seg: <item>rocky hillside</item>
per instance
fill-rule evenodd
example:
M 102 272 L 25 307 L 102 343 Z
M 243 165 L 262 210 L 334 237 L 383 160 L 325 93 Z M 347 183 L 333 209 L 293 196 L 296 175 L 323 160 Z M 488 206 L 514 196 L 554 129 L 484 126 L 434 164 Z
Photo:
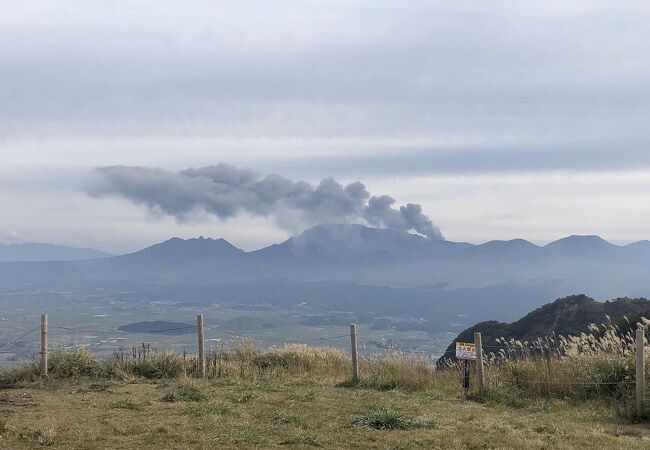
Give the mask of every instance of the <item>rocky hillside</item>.
M 496 345 L 496 338 L 515 339 L 525 341 L 532 341 L 539 337 L 550 336 L 553 332 L 557 335 L 576 335 L 587 331 L 591 323 L 600 324 L 610 320 L 624 329 L 633 328 L 641 316 L 650 317 L 650 300 L 622 298 L 604 302 L 599 302 L 584 295 L 575 295 L 556 300 L 533 311 L 518 321 L 511 323 L 504 323 L 496 321 L 488 321 L 479 323 L 461 332 L 447 348 L 445 355 L 453 355 L 456 341 L 465 342 L 473 342 L 473 332 L 481 332 L 484 346 Z

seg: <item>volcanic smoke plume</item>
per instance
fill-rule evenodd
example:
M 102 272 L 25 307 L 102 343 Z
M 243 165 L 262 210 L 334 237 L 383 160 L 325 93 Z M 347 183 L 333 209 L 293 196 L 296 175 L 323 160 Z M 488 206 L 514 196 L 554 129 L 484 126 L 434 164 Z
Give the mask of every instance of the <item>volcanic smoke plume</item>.
M 145 167 L 109 166 L 95 169 L 86 191 L 93 196 L 120 196 L 138 204 L 145 205 L 154 211 L 172 216 L 181 221 L 188 221 L 194 211 L 201 210 L 223 219 L 232 217 L 241 212 L 272 218 L 281 225 L 287 226 L 287 217 L 298 220 L 303 227 L 323 223 L 352 223 L 365 222 L 372 226 L 383 227 L 401 231 L 414 231 L 433 239 L 443 239 L 441 232 L 422 211 L 421 205 L 410 203 L 395 209 L 395 200 L 387 195 L 371 196 L 362 182 L 357 181 L 344 186 L 332 178 L 325 178 L 316 185 L 303 181 L 293 181 L 273 173 L 262 177 L 250 170 L 237 168 L 223 162 L 213 166 L 187 169 L 177 173 Z

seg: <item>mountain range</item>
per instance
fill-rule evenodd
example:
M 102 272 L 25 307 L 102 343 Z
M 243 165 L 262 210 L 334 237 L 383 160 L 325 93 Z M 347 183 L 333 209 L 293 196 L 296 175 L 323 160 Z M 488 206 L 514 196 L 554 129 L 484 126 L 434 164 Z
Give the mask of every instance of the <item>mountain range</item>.
M 82 248 L 42 243 L 22 243 L 18 244 L 0 244 L 0 262 L 17 262 L 40 261 L 67 261 L 109 257 L 114 255 L 110 253 L 89 248 Z
M 202 238 L 185 240 L 175 238 L 135 253 L 119 257 L 114 260 L 127 265 L 136 261 L 143 269 L 172 267 L 177 276 L 195 279 L 207 271 L 211 282 L 223 277 L 226 281 L 271 278 L 316 281 L 331 280 L 352 281 L 366 284 L 399 287 L 411 287 L 435 284 L 452 288 L 488 286 L 513 283 L 530 285 L 550 282 L 594 290 L 596 296 L 610 296 L 608 285 L 617 293 L 623 286 L 625 293 L 650 286 L 637 278 L 647 273 L 650 262 L 650 242 L 644 241 L 625 246 L 614 245 L 597 236 L 573 236 L 558 240 L 542 247 L 520 239 L 508 241 L 493 241 L 478 245 L 466 243 L 427 239 L 417 235 L 356 225 L 319 225 L 281 243 L 251 252 L 244 252 L 222 239 L 215 240 Z
M 422 330 L 445 329 L 449 323 L 475 323 L 480 320 L 513 320 L 554 298 L 581 293 L 597 298 L 636 297 L 650 296 L 650 242 L 646 241 L 619 247 L 596 236 L 571 236 L 541 247 L 523 240 L 493 241 L 478 245 L 425 238 L 418 235 L 357 225 L 318 225 L 285 241 L 259 250 L 246 252 L 221 239 L 200 238 L 186 239 L 174 238 L 131 254 L 75 261 L 0 263 L 0 292 L 49 291 L 91 292 L 99 288 L 108 292 L 132 292 L 152 298 L 175 299 L 188 302 L 232 302 L 289 306 L 304 303 L 316 306 L 323 311 L 346 311 L 358 317 L 379 316 L 418 318 Z

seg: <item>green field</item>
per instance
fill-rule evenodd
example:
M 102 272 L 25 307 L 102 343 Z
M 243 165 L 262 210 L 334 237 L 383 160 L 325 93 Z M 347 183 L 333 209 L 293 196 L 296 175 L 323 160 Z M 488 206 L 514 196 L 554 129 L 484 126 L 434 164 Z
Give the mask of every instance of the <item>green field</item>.
M 36 294 L 0 294 L 0 369 L 32 360 L 38 354 L 40 337 L 37 330 L 21 339 L 21 345 L 16 348 L 13 341 L 27 331 L 39 326 L 41 313 L 48 313 L 50 351 L 62 348 L 69 350 L 85 347 L 100 357 L 111 358 L 114 353 L 147 343 L 158 352 L 196 353 L 197 339 L 195 331 L 183 334 L 133 333 L 115 334 L 103 333 L 134 322 L 165 320 L 195 325 L 197 313 L 204 314 L 207 327 L 205 335 L 207 349 L 215 349 L 222 345 L 234 345 L 241 341 L 227 333 L 215 331 L 210 327 L 217 327 L 244 336 L 255 336 L 263 339 L 255 341 L 259 348 L 281 345 L 285 342 L 307 341 L 312 345 L 324 345 L 349 350 L 348 324 L 330 325 L 306 325 L 301 322 L 312 310 L 257 309 L 253 306 L 244 310 L 226 304 L 188 305 L 178 300 L 166 302 L 142 298 L 132 299 L 129 293 L 101 293 L 90 295 L 66 293 L 40 293 Z M 389 341 L 400 346 L 425 351 L 434 359 L 441 354 L 455 334 L 401 330 L 373 329 L 362 324 L 358 327 L 362 340 L 359 352 L 366 354 L 377 352 L 380 348 L 362 343 L 369 341 Z M 231 328 L 229 321 L 243 318 L 250 323 L 260 319 L 270 324 L 269 328 Z M 318 342 L 318 337 L 345 336 L 341 339 Z M 70 328 L 65 330 L 56 327 Z

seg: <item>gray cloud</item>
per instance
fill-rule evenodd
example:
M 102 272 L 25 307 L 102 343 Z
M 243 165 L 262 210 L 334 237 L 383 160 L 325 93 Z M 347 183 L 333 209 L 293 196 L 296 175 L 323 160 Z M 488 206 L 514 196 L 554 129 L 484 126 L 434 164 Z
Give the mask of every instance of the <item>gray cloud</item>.
M 264 217 L 272 217 L 281 225 L 295 227 L 293 220 L 297 220 L 302 227 L 322 223 L 343 223 L 365 221 L 372 225 L 404 231 L 414 231 L 433 239 L 443 239 L 441 232 L 422 211 L 421 205 L 409 203 L 396 209 L 392 207 L 396 200 L 388 196 L 370 196 L 364 185 L 358 181 L 344 185 L 331 178 L 325 178 L 315 185 L 302 181 L 293 181 L 276 174 L 272 174 L 262 177 L 248 169 L 241 169 L 223 163 L 212 166 L 188 169 L 175 173 L 162 170 L 142 167 L 113 166 L 96 168 L 85 190 L 92 196 L 120 196 L 138 204 L 142 204 L 154 211 L 175 217 L 178 221 L 188 221 L 198 209 L 222 219 L 234 217 L 243 212 Z
M 515 144 L 543 139 L 557 142 L 650 137 L 645 121 L 650 111 L 650 64 L 645 47 L 649 37 L 650 8 L 646 2 L 629 1 L 623 8 L 617 2 L 567 1 L 454 4 L 415 0 L 399 7 L 388 1 L 328 2 L 244 1 L 216 6 L 196 0 L 182 6 L 166 0 L 153 3 L 112 2 L 110 6 L 76 2 L 37 2 L 28 0 L 8 5 L 0 34 L 0 70 L 2 74 L 0 136 L 45 134 L 154 135 L 185 133 L 190 135 L 353 136 L 479 136 L 487 146 L 510 138 Z
M 0 31 L 0 170 L 11 176 L 0 179 L 0 227 L 30 235 L 30 229 L 58 239 L 55 230 L 74 240 L 89 232 L 123 245 L 127 232 L 113 238 L 108 223 L 125 214 L 132 221 L 122 227 L 139 234 L 142 244 L 158 229 L 157 237 L 206 233 L 206 223 L 142 222 L 139 208 L 124 208 L 123 202 L 103 202 L 106 209 L 94 215 L 91 199 L 61 193 L 61 189 L 72 191 L 79 175 L 65 174 L 60 182 L 38 174 L 16 176 L 16 168 L 78 170 L 115 164 L 157 166 L 172 170 L 224 161 L 295 179 L 318 180 L 327 174 L 373 182 L 373 191 L 394 193 L 395 177 L 404 181 L 398 198 L 418 198 L 454 239 L 477 240 L 520 236 L 543 240 L 563 234 L 601 232 L 622 240 L 647 238 L 647 175 L 650 164 L 650 54 L 646 49 L 650 34 L 650 5 L 647 1 L 561 0 L 502 2 L 452 2 L 373 0 L 338 1 L 248 0 L 229 2 L 156 0 L 96 2 L 77 0 L 4 2 Z M 272 219 L 286 227 L 339 215 L 398 228 L 415 227 L 418 212 L 405 206 L 405 213 L 387 197 L 365 198 L 366 209 L 355 210 L 355 194 L 325 184 L 323 194 L 339 195 L 338 202 L 283 209 Z M 151 172 L 132 188 L 153 210 L 169 209 L 189 221 L 193 208 L 213 203 L 210 197 L 193 206 L 194 193 L 210 185 L 209 178 Z M 219 211 L 255 211 L 259 215 L 270 214 L 266 191 L 281 194 L 296 188 L 289 179 L 266 177 L 262 193 L 241 193 L 236 203 L 217 195 Z M 262 242 L 252 220 L 223 221 L 218 228 L 243 242 Z M 522 174 L 521 185 L 497 190 L 504 172 Z M 583 176 L 590 180 L 589 195 L 573 191 L 574 184 Z M 626 171 L 606 177 L 609 188 L 598 187 L 600 176 L 581 172 L 607 172 Z M 542 175 L 548 179 L 526 188 L 537 172 L 568 172 Z M 464 174 L 460 182 L 476 187 L 457 190 L 453 175 Z M 626 186 L 625 195 L 606 197 L 621 185 Z M 266 243 L 277 241 L 284 232 L 269 226 L 275 234 Z M 638 214 L 624 225 L 613 218 Z M 67 207 L 53 213 L 52 202 L 63 202 Z M 440 173 L 432 186 L 423 178 Z M 562 178 L 562 190 L 547 189 Z M 506 213 L 518 220 L 493 219 Z M 540 198 L 547 198 L 542 216 L 539 204 Z M 642 171 L 641 182 L 632 175 Z M 608 227 L 594 230 L 596 222 Z
M 371 159 L 366 155 L 356 155 L 354 151 L 335 157 L 315 157 L 308 160 L 295 160 L 283 161 L 261 160 L 256 161 L 257 167 L 279 171 L 290 174 L 296 173 L 314 175 L 325 172 L 335 172 L 342 175 L 393 175 L 462 174 L 474 175 L 498 173 L 522 173 L 568 171 L 575 172 L 645 170 L 650 169 L 650 140 L 640 140 L 636 142 L 628 140 L 596 142 L 590 144 L 557 144 L 516 146 L 466 146 L 425 148 L 421 147 L 404 147 L 394 146 L 390 152 L 374 155 Z

